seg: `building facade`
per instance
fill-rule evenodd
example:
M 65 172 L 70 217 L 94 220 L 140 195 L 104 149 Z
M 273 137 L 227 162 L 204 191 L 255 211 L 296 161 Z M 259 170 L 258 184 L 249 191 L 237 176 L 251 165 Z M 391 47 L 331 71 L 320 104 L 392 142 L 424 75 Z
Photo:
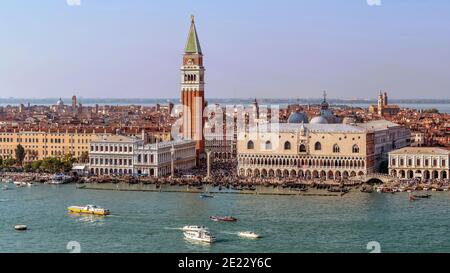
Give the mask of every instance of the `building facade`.
M 137 149 L 138 145 L 143 145 L 143 140 L 138 138 L 119 135 L 102 135 L 91 141 L 89 154 L 90 172 L 91 174 L 100 175 L 114 175 L 112 174 L 122 175 L 126 174 L 131 175 L 133 174 L 133 163 L 134 151 Z
M 254 128 L 248 133 L 240 133 L 238 139 L 238 171 L 240 176 L 255 177 L 299 177 L 305 179 L 317 178 L 326 179 L 337 179 L 364 175 L 374 171 L 374 134 L 356 126 L 340 124 L 283 124 L 271 124 L 271 129 Z
M 419 179 L 423 180 L 428 179 L 449 179 L 449 169 L 450 151 L 446 149 L 435 147 L 409 147 L 397 150 L 396 150 L 389 153 L 389 173 L 393 176 L 402 179 Z
M 375 169 L 378 170 L 382 167 L 383 163 L 386 168 L 387 167 L 388 153 L 393 150 L 399 149 L 405 147 L 410 146 L 411 140 L 411 135 L 410 130 L 395 123 L 385 120 L 375 120 L 364 123 L 359 123 L 355 126 L 357 126 L 368 131 L 372 131 L 374 134 L 374 153 Z
M 189 140 L 181 140 L 148 144 L 144 144 L 143 140 L 139 138 L 119 135 L 100 136 L 92 141 L 90 147 L 89 161 L 90 163 L 89 169 L 91 174 L 96 175 L 144 175 L 156 177 L 166 176 L 172 174 L 172 166 L 174 171 L 190 169 L 196 165 L 196 142 Z
M 88 154 L 90 142 L 98 135 L 94 132 L 78 131 L 76 130 L 72 132 L 66 131 L 8 131 L 0 132 L 0 156 L 3 158 L 15 158 L 15 150 L 19 144 L 23 146 L 26 152 L 25 162 L 30 162 L 36 160 L 41 160 L 48 157 L 54 157 L 61 158 L 66 155 L 71 155 L 76 158 L 82 157 L 83 153 Z
M 141 175 L 146 175 L 156 177 L 172 175 L 172 166 L 174 172 L 178 170 L 187 170 L 196 166 L 196 142 L 188 140 L 179 140 L 175 141 L 163 142 L 138 146 L 133 156 L 134 170 L 134 174 Z M 173 161 L 173 167 L 172 164 L 172 159 Z

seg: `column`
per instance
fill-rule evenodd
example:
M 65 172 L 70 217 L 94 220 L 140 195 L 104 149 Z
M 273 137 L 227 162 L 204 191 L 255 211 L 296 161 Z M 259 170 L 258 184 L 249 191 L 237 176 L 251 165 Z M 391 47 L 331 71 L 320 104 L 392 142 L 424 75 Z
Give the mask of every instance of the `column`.
M 175 174 L 174 173 L 174 159 L 175 149 L 173 144 L 170 151 L 171 153 L 171 178 L 174 178 Z
M 211 150 L 208 149 L 206 152 L 207 154 L 207 176 L 209 179 L 211 172 Z

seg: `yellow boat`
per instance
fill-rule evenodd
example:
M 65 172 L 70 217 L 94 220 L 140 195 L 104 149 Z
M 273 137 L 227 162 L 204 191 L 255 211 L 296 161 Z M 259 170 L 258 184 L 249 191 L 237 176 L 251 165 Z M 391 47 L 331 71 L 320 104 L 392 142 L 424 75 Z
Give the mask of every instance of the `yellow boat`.
M 92 214 L 95 215 L 103 215 L 103 216 L 111 214 L 110 213 L 110 211 L 108 209 L 100 208 L 94 205 L 87 205 L 85 206 L 74 206 L 68 207 L 68 211 L 72 213 Z

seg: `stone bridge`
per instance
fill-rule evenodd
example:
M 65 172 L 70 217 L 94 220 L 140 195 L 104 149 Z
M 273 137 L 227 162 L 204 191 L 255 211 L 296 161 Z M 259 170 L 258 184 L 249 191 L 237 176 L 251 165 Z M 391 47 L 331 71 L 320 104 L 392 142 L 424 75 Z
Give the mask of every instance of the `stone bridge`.
M 370 184 L 377 183 L 384 183 L 395 182 L 396 180 L 396 178 L 392 176 L 386 174 L 376 173 L 372 173 L 366 175 L 354 177 L 355 178 L 349 178 L 352 180 L 362 181 L 366 183 L 372 183 Z

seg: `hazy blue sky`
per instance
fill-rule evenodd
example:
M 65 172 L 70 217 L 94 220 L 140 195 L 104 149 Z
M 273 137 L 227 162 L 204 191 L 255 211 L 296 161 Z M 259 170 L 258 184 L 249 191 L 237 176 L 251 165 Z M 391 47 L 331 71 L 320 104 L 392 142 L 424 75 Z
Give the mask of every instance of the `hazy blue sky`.
M 0 97 L 69 97 L 73 94 L 84 97 L 153 98 L 178 97 L 181 58 L 190 22 L 190 14 L 195 14 L 202 49 L 205 56 L 207 97 L 261 97 L 280 98 L 319 97 L 324 89 L 334 98 L 358 98 L 375 97 L 379 89 L 388 89 L 391 98 L 450 98 L 450 0 L 382 0 L 382 6 L 369 6 L 365 0 L 186 0 L 81 0 L 81 6 L 68 6 L 65 0 L 1 0 L 0 5 Z

